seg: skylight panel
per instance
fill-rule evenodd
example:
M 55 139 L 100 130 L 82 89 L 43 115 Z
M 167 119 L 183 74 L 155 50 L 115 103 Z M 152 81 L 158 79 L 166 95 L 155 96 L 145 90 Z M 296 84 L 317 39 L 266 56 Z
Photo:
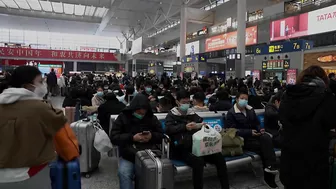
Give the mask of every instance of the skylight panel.
M 81 5 L 75 5 L 75 15 L 82 16 L 84 15 L 85 11 L 85 6 Z
M 0 0 L 0 7 L 6 7 L 6 5 Z
M 52 12 L 53 10 L 50 2 L 48 1 L 40 1 L 40 3 L 42 7 L 43 10 L 48 12 Z
M 38 11 L 42 10 L 42 9 L 39 2 L 37 1 L 39 0 L 26 0 L 29 5 L 30 6 L 32 10 L 40 10 Z
M 75 5 L 73 4 L 67 4 L 65 3 L 63 4 L 64 8 L 64 13 L 67 14 L 74 14 L 74 9 Z
M 19 8 L 23 9 L 30 10 L 30 6 L 28 4 L 26 0 L 15 0 L 16 4 L 20 7 Z
M 93 16 L 95 12 L 96 8 L 96 7 L 91 6 L 87 6 L 85 11 L 85 15 L 88 16 Z
M 2 1 L 7 7 L 12 8 L 18 9 L 19 8 L 16 3 L 12 0 L 2 0 Z
M 98 7 L 96 11 L 94 16 L 97 17 L 102 17 L 106 15 L 104 14 L 106 14 L 108 9 L 107 9 L 103 7 Z
M 63 9 L 63 4 L 61 3 L 56 2 L 52 2 L 52 5 L 54 12 L 59 13 L 63 13 L 64 12 Z

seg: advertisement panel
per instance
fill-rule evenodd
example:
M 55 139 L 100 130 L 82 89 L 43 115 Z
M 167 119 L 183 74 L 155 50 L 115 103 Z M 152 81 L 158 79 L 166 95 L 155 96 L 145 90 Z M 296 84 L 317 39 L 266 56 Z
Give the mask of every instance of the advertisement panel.
M 300 37 L 304 36 L 311 35 L 328 32 L 336 30 L 336 24 L 335 26 L 336 18 L 336 5 L 332 6 L 302 14 L 278 20 L 271 22 L 270 27 L 270 40 L 273 41 L 281 40 Z
M 297 74 L 297 70 L 295 69 L 288 69 L 287 74 L 287 78 L 286 83 L 289 85 L 295 85 L 296 81 Z
M 132 43 L 132 47 L 131 52 L 132 50 L 132 55 L 134 55 L 142 52 L 143 48 L 142 50 L 143 41 L 142 37 L 139 37 L 139 38 L 133 41 Z
M 185 54 L 184 56 L 192 55 L 197 54 L 200 52 L 199 47 L 200 47 L 199 42 L 200 41 L 193 41 L 195 42 L 187 43 L 186 46 Z M 180 57 L 180 44 L 179 44 L 176 49 L 177 55 L 177 57 Z
M 0 57 L 12 58 L 16 58 L 21 57 L 19 58 L 36 59 L 45 59 L 66 60 L 81 60 L 86 61 L 84 60 L 99 61 L 118 61 L 118 60 L 114 53 L 94 52 L 71 51 L 65 50 L 50 50 L 34 49 L 16 48 L 0 47 Z
M 233 32 L 232 32 L 216 36 L 209 38 L 206 39 L 206 44 L 205 51 L 207 52 L 220 50 L 224 49 L 235 48 L 237 47 L 237 31 Z M 253 26 L 246 29 L 246 45 L 253 45 L 257 43 L 257 26 Z

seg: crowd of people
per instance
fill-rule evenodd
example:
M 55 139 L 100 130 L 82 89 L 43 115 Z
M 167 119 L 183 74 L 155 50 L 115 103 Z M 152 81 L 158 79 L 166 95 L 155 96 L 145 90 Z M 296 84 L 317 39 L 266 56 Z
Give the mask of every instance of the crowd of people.
M 60 79 L 62 84 L 60 88 L 64 95 L 63 107 L 72 107 L 79 103 L 83 107 L 92 107 L 89 113 L 96 113 L 104 130 L 109 133 L 112 143 L 119 146 L 121 159 L 118 171 L 120 183 L 120 189 L 133 189 L 135 153 L 143 149 L 155 149 L 157 145 L 161 143 L 164 133 L 170 135 L 172 158 L 184 161 L 193 169 L 193 185 L 195 189 L 203 189 L 203 170 L 206 162 L 215 164 L 222 189 L 229 189 L 229 184 L 226 163 L 221 153 L 196 158 L 191 152 L 192 144 L 192 135 L 199 130 L 199 124 L 203 124 L 203 118 L 199 117 L 198 112 L 215 111 L 227 111 L 225 127 L 238 129 L 236 135 L 244 138 L 244 150 L 252 151 L 260 155 L 263 165 L 265 183 L 271 188 L 278 188 L 274 178 L 280 170 L 280 180 L 287 189 L 301 188 L 308 189 L 329 188 L 329 131 L 336 128 L 336 120 L 332 119 L 333 110 L 336 106 L 335 96 L 336 88 L 335 74 L 327 75 L 321 67 L 312 66 L 300 72 L 296 84 L 287 86 L 275 78 L 273 82 L 268 84 L 249 76 L 240 79 L 231 77 L 227 81 L 216 77 L 190 78 L 173 78 L 163 74 L 161 78 L 151 75 L 131 77 L 126 74 L 120 76 L 112 75 L 80 74 L 69 76 L 63 74 Z M 46 76 L 44 81 L 40 72 L 35 68 L 27 66 L 17 68 L 9 77 L 8 81 L 0 86 L 0 111 L 5 113 L 0 114 L 0 140 L 6 139 L 6 143 L 0 143 L 1 150 L 0 155 L 0 175 L 5 175 L 4 179 L 14 176 L 8 173 L 8 168 L 15 171 L 23 167 L 33 167 L 51 161 L 52 157 L 49 153 L 53 146 L 39 146 L 51 141 L 54 134 L 64 122 L 65 118 L 50 106 L 40 105 L 40 109 L 32 114 L 35 104 L 25 102 L 32 99 L 36 100 L 46 98 L 45 94 L 57 95 L 53 91 L 55 83 L 52 73 Z M 265 127 L 262 129 L 254 109 L 265 109 Z M 154 113 L 167 113 L 164 130 Z M 110 115 L 119 114 L 110 133 L 109 132 Z M 275 147 L 283 149 L 279 166 L 276 160 Z M 39 156 L 42 149 L 30 150 L 32 146 L 46 149 L 45 157 L 30 159 Z M 36 120 L 36 124 L 27 126 L 23 123 L 29 120 Z M 9 185 L 0 178 L 0 187 Z M 17 113 L 19 105 L 22 114 Z M 19 135 L 23 133 L 31 137 Z M 17 156 L 23 152 L 28 154 Z M 44 128 L 45 132 L 37 131 Z M 42 139 L 31 140 L 37 137 Z M 37 135 L 36 132 L 44 136 Z

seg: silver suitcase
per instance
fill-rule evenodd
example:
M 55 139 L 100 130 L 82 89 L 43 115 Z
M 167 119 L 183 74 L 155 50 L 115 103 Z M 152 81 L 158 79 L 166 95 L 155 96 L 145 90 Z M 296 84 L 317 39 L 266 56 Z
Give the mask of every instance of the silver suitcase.
M 96 129 L 93 124 L 99 124 L 95 122 L 90 120 L 91 119 L 85 119 L 87 120 L 82 120 L 75 122 L 70 125 L 76 136 L 78 140 L 80 147 L 81 151 L 80 160 L 80 167 L 81 173 L 85 173 L 85 177 L 89 178 L 90 177 L 90 173 L 97 169 L 101 158 L 101 154 L 95 149 L 93 145 L 95 136 Z

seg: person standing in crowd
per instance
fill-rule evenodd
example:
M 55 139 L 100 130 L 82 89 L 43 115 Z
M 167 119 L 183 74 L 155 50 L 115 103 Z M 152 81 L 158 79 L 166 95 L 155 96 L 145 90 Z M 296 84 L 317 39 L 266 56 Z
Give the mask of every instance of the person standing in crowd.
M 248 96 L 247 92 L 242 91 L 237 94 L 236 98 L 236 102 L 234 106 L 228 111 L 226 119 L 227 119 L 226 124 L 227 128 L 235 128 L 238 130 L 237 134 L 244 138 L 244 149 L 250 151 L 260 154 L 262 161 L 264 169 L 264 180 L 268 187 L 272 188 L 276 188 L 278 187 L 275 181 L 275 176 L 279 171 L 275 168 L 276 162 L 276 157 L 273 146 L 272 139 L 268 134 L 265 134 L 265 130 L 260 128 L 260 123 L 253 108 L 248 105 Z
M 104 95 L 104 91 L 102 87 L 98 87 L 97 89 L 97 93 L 95 94 L 94 95 L 91 101 L 92 102 L 92 106 L 98 107 L 105 102 L 104 97 L 103 99 Z
M 335 73 L 330 73 L 329 76 L 330 83 L 329 86 L 334 95 L 336 95 L 336 78 Z
M 329 188 L 329 180 L 330 176 L 329 167 L 329 134 L 330 130 L 336 128 L 335 110 L 336 104 L 335 97 L 329 87 L 329 79 L 322 67 L 316 66 L 310 66 L 299 74 L 296 85 L 288 86 L 282 98 L 279 110 L 280 119 L 283 126 L 283 132 L 284 140 L 282 150 L 280 172 L 280 179 L 286 189 L 295 189 L 299 188 L 306 189 L 325 189 Z
M 126 105 L 128 105 L 130 103 L 129 100 L 129 96 L 133 95 L 134 97 L 135 90 L 133 86 L 127 86 L 126 88 L 125 95 L 122 96 L 118 98 L 118 100 Z
M 206 97 L 204 93 L 205 92 L 198 92 L 194 94 L 193 99 L 193 111 L 198 112 L 208 112 L 209 110 L 207 106 L 206 107 L 204 102 L 206 98 Z
M 279 110 L 281 99 L 283 93 L 282 92 L 278 92 L 272 97 L 270 102 L 266 105 L 265 110 L 264 120 L 265 128 L 266 133 L 270 135 L 272 137 L 274 146 L 278 148 L 281 148 L 283 141 L 282 128 L 282 124 L 280 123 L 279 116 Z
M 228 92 L 223 88 L 219 88 L 219 89 L 216 93 L 217 101 L 215 103 L 211 103 L 210 107 L 209 108 L 210 111 L 227 111 L 231 109 L 233 105 Z
M 222 189 L 229 189 L 229 183 L 228 179 L 226 162 L 222 154 L 220 153 L 210 155 L 201 157 L 194 156 L 191 152 L 192 148 L 192 135 L 198 131 L 199 129 L 196 123 L 202 123 L 203 119 L 194 112 L 190 107 L 190 96 L 188 92 L 183 90 L 178 92 L 177 93 L 177 99 L 178 107 L 173 108 L 167 115 L 165 124 L 166 128 L 166 132 L 172 140 L 172 148 L 173 158 L 181 160 L 185 162 L 193 169 L 192 173 L 193 183 L 194 189 L 203 189 L 203 174 L 205 162 L 211 163 L 215 165 L 217 169 L 217 173 Z
M 148 149 L 155 149 L 155 146 L 162 143 L 163 136 L 163 132 L 161 124 L 157 118 L 151 110 L 148 99 L 145 95 L 139 94 L 132 100 L 131 104 L 122 111 L 114 123 L 111 133 L 111 142 L 119 147 L 121 159 L 120 158 L 118 173 L 120 185 L 120 189 L 134 189 L 133 183 L 134 177 L 134 170 L 135 156 L 136 152 L 141 150 Z
M 22 66 L 15 69 L 9 82 L 9 87 L 3 91 L 0 91 L 0 141 L 0 175 L 0 188 L 5 189 L 51 189 L 51 183 L 48 164 L 53 161 L 56 157 L 53 141 L 54 137 L 59 130 L 64 127 L 67 120 L 61 110 L 56 110 L 50 105 L 42 101 L 43 96 L 47 93 L 47 86 L 43 84 L 42 75 L 38 68 L 31 66 Z
M 272 88 L 274 92 L 274 89 L 281 89 L 281 83 L 278 78 L 278 76 L 275 76 L 273 81 L 272 84 Z
M 104 130 L 108 135 L 110 134 L 109 132 L 110 116 L 113 115 L 119 114 L 126 106 L 126 105 L 118 100 L 115 95 L 112 91 L 111 91 L 104 95 L 104 97 L 105 103 L 101 104 L 98 109 L 98 117 L 97 117 L 100 122 L 101 125 Z
M 50 73 L 47 76 L 48 93 L 49 94 L 50 92 L 52 96 L 56 96 L 57 79 L 56 73 L 55 72 L 53 68 L 52 68 Z
M 58 84 L 60 88 L 61 92 L 61 96 L 65 96 L 66 81 L 64 80 L 66 80 L 66 76 L 64 72 L 60 77 L 59 80 L 59 84 Z

